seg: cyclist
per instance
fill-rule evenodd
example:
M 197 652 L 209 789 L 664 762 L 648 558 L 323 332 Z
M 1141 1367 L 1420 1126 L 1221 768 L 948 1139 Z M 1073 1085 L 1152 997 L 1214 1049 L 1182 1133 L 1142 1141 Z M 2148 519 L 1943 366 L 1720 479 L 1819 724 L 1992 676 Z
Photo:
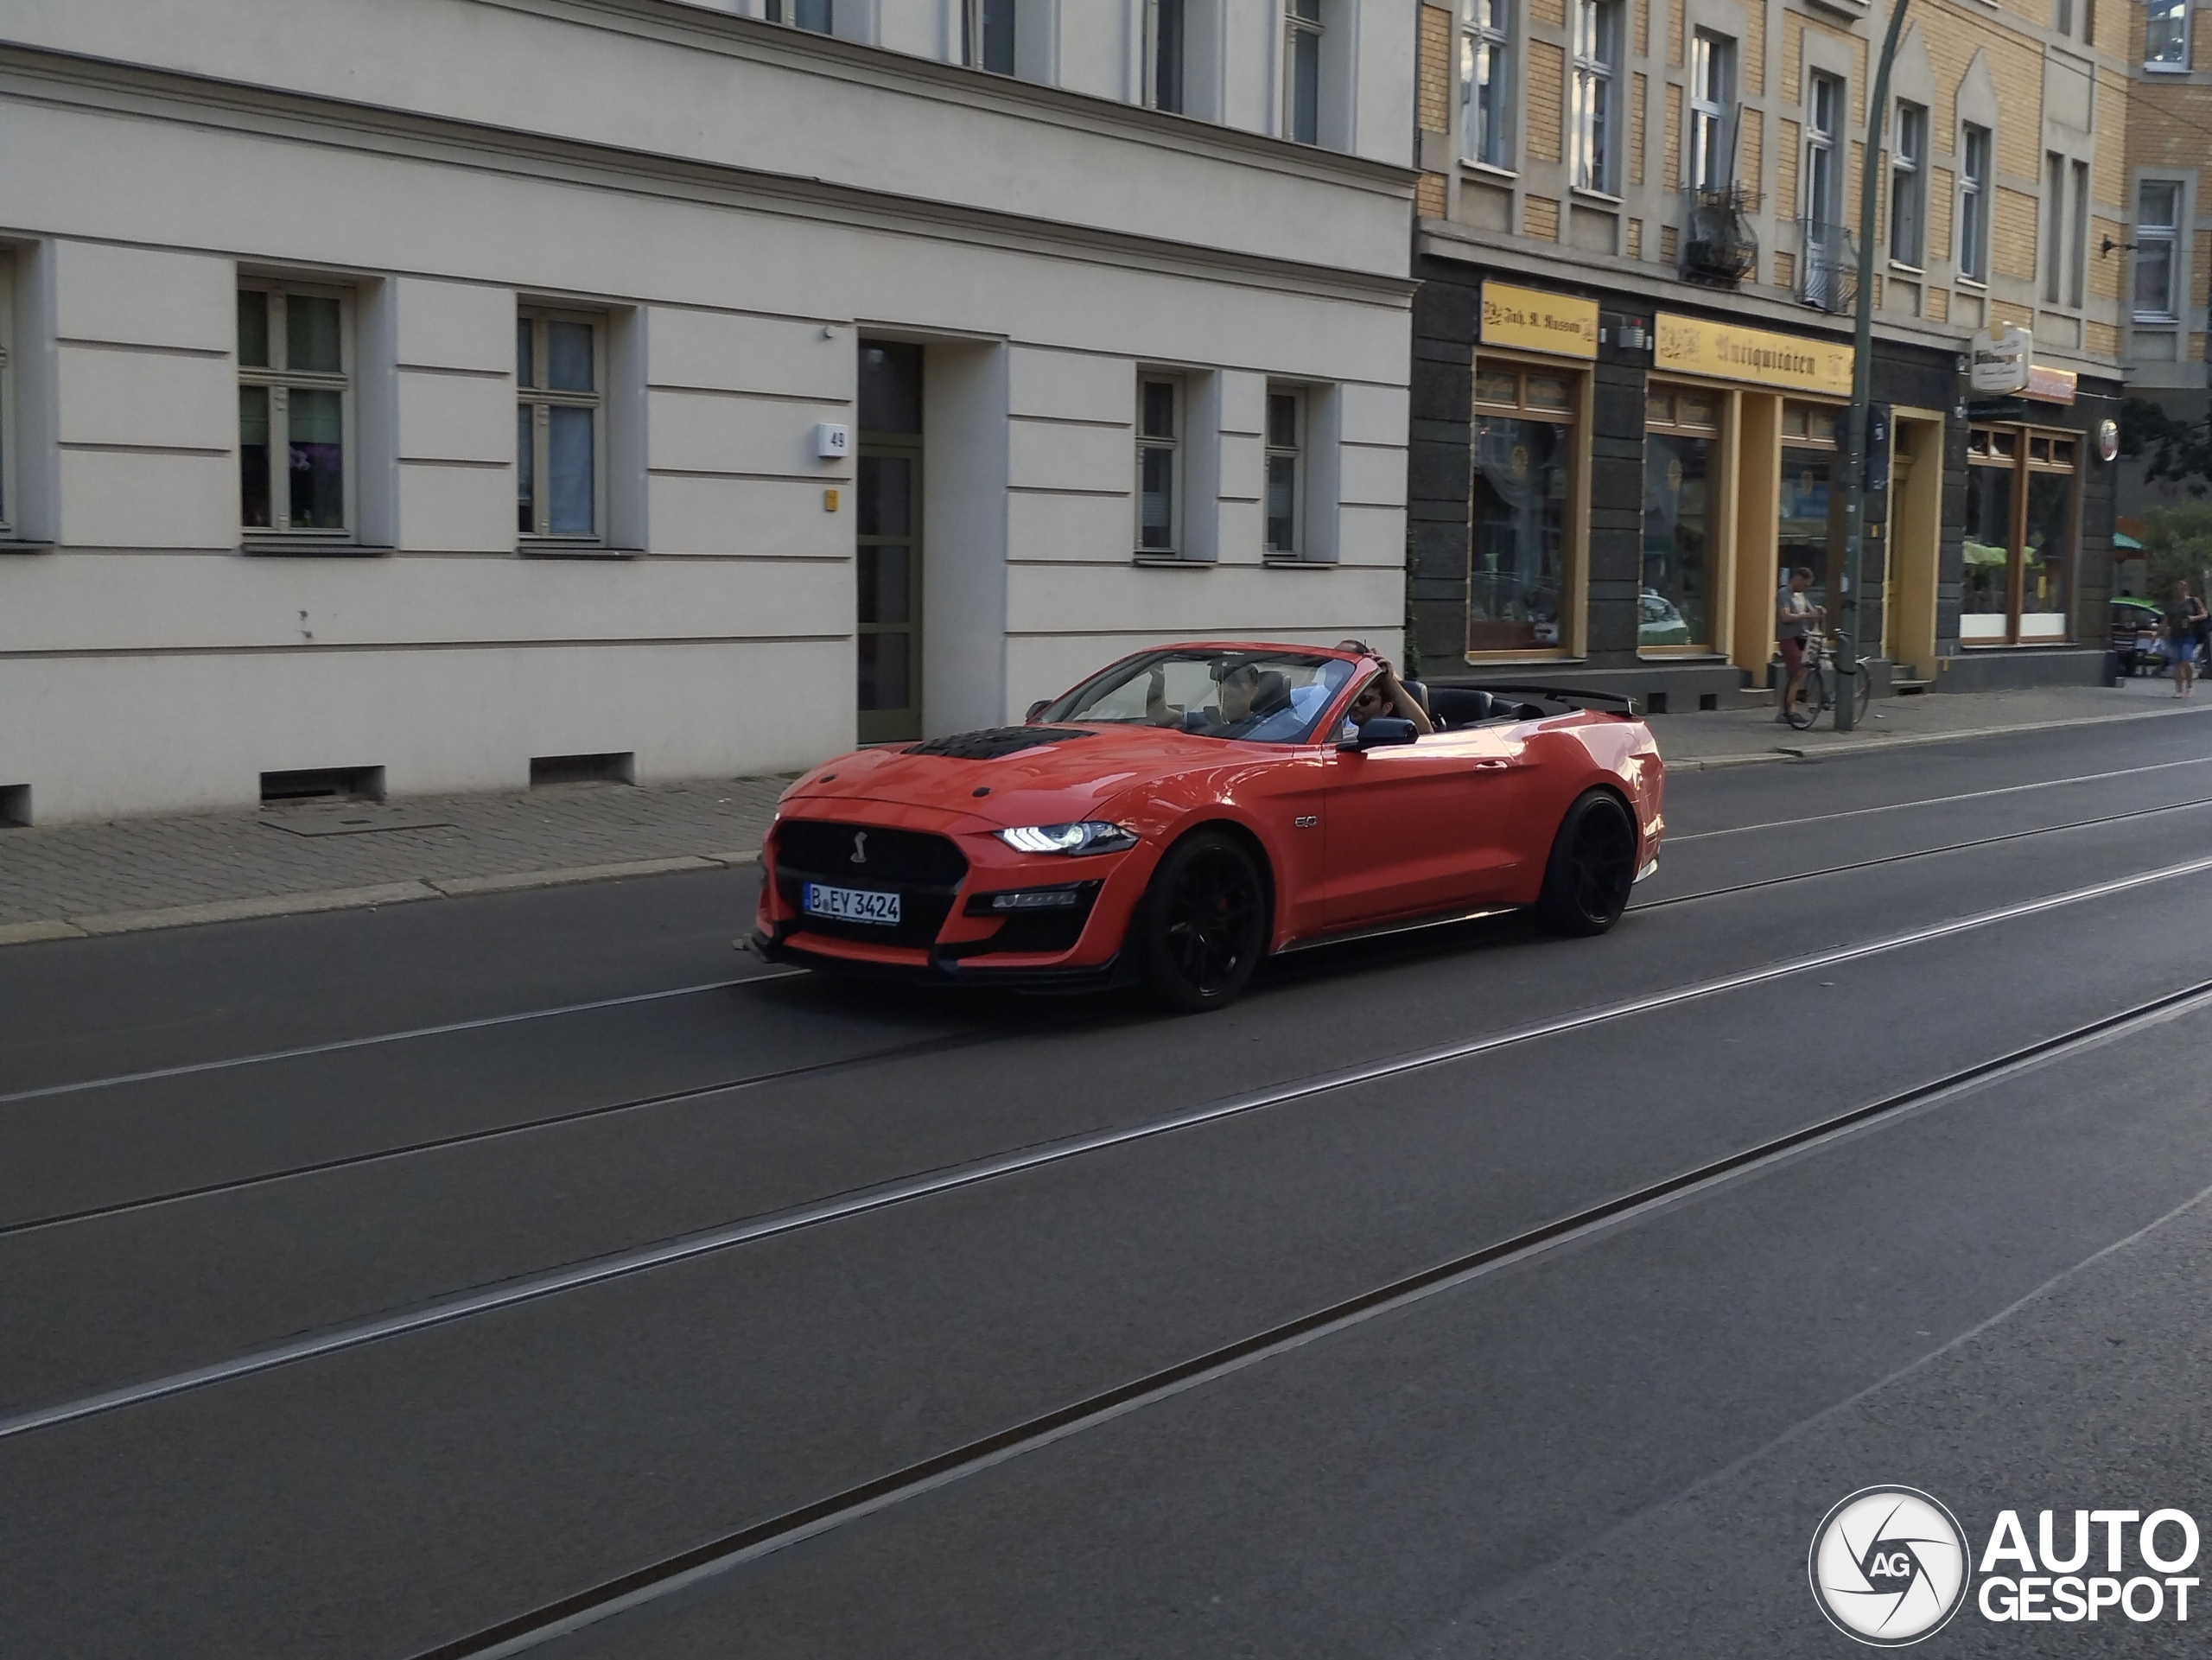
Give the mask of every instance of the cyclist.
M 1812 605 L 1806 595 L 1815 577 L 1810 568 L 1802 566 L 1792 570 L 1778 595 L 1776 617 L 1777 641 L 1786 670 L 1785 684 L 1777 720 L 1787 723 L 1804 677 L 1808 633 L 1824 620 L 1825 608 Z

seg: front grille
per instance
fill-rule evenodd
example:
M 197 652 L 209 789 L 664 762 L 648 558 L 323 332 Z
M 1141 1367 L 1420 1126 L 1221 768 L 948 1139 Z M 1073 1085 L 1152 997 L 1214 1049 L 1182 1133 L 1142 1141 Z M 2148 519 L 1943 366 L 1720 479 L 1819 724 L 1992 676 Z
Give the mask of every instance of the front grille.
M 864 887 L 914 882 L 950 888 L 967 875 L 967 862 L 951 840 L 938 835 L 891 828 L 786 818 L 775 829 L 778 868 L 804 869 L 817 881 Z
M 901 947 L 926 948 L 937 939 L 969 867 L 950 839 L 931 834 L 881 827 L 785 818 L 775 830 L 775 868 L 779 896 L 797 916 L 799 929 L 829 937 Z M 894 926 L 806 916 L 804 909 L 804 883 L 810 882 L 900 894 L 902 919 Z M 855 850 L 865 855 L 855 863 Z

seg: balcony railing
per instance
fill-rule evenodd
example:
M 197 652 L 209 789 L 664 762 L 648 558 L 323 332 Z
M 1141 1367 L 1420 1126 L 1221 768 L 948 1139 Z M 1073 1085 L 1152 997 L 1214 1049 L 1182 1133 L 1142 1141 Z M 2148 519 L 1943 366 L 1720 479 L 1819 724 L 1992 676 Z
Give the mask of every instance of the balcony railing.
M 1801 251 L 1797 296 L 1806 304 L 1834 315 L 1854 308 L 1857 296 L 1858 258 L 1854 237 L 1840 225 L 1809 220 L 1800 222 Z
M 1756 193 L 1738 183 L 1722 187 L 1692 188 L 1685 192 L 1685 226 L 1681 245 L 1680 273 L 1686 280 L 1732 289 L 1757 272 L 1759 244 L 1749 219 L 1759 205 Z

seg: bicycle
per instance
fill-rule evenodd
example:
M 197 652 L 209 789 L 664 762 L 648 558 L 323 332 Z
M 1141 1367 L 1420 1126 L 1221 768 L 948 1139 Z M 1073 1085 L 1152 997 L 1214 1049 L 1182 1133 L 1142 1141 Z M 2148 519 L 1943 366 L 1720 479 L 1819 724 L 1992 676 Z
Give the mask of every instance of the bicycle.
M 1832 679 L 1848 678 L 1853 682 L 1850 690 L 1854 727 L 1864 722 L 1871 699 L 1871 678 L 1864 662 L 1855 662 L 1847 676 L 1834 661 L 1835 635 L 1824 633 L 1808 637 L 1804 671 L 1796 703 L 1785 710 L 1785 722 L 1796 730 L 1810 729 L 1821 712 L 1833 710 L 1837 705 L 1831 687 Z

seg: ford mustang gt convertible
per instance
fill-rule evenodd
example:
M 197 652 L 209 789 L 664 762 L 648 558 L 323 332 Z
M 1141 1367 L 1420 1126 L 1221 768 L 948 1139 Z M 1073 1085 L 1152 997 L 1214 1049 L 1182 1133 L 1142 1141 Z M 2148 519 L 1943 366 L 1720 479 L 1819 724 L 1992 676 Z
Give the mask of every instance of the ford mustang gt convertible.
M 785 792 L 766 846 L 754 951 L 768 959 L 824 970 L 1040 989 L 1144 983 L 1171 1006 L 1193 1011 L 1223 1005 L 1243 989 L 1262 955 L 1523 906 L 1567 934 L 1603 933 L 1620 916 L 1633 882 L 1655 868 L 1662 830 L 1663 766 L 1650 733 L 1627 700 L 1594 693 L 1438 688 L 1429 697 L 1435 732 L 1396 717 L 1350 718 L 1356 695 L 1380 668 L 1359 652 L 1246 642 L 1167 646 L 1128 657 L 1031 712 L 1027 723 L 854 752 L 808 772 Z

